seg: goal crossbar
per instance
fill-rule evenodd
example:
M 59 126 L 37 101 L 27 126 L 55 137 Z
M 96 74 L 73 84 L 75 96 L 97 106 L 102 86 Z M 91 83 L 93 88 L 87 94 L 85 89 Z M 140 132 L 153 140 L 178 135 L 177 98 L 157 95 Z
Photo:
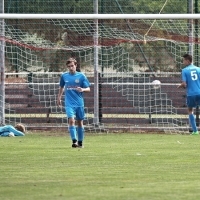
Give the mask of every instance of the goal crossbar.
M 200 14 L 0 14 L 0 19 L 200 19 Z

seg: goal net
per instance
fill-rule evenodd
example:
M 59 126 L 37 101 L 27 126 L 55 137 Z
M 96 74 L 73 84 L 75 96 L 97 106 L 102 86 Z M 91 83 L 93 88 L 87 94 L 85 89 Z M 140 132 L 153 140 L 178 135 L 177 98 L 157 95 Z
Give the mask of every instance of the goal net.
M 45 19 L 29 18 L 19 19 L 17 13 L 14 19 L 3 17 L 0 24 L 0 42 L 5 45 L 5 110 L 0 111 L 5 113 L 5 124 L 12 124 L 22 122 L 29 128 L 39 128 L 68 127 L 64 106 L 57 108 L 56 101 L 59 85 L 59 79 L 62 72 L 66 71 L 65 63 L 67 58 L 72 57 L 78 59 L 78 69 L 86 75 L 91 83 L 91 92 L 85 95 L 85 104 L 86 118 L 84 122 L 87 131 L 105 131 L 109 129 L 119 131 L 163 130 L 171 133 L 188 132 L 189 128 L 186 106 L 185 90 L 177 89 L 177 85 L 181 82 L 182 55 L 189 52 L 194 56 L 194 64 L 199 65 L 199 35 L 198 31 L 199 19 L 180 18 L 157 19 L 134 19 L 134 17 L 118 19 L 109 18 L 101 19 L 83 19 L 51 18 L 51 14 Z M 176 5 L 178 10 L 177 1 L 159 1 L 160 7 L 156 13 L 163 12 Z M 162 84 L 156 88 L 151 83 L 155 80 L 159 80 Z M 121 10 L 125 9 L 119 1 L 115 1 Z M 98 124 L 94 123 L 94 117 L 98 117 Z M 183 8 L 182 13 L 188 13 Z M 186 0 L 184 4 L 187 8 Z

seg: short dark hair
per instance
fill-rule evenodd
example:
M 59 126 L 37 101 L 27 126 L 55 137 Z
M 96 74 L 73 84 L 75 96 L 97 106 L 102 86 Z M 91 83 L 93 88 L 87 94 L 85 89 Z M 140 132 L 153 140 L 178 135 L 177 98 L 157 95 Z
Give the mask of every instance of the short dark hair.
M 77 63 L 76 59 L 72 58 L 70 58 L 66 61 L 66 65 L 70 64 L 70 63 L 74 62 L 75 65 L 77 65 Z
M 188 54 L 184 54 L 182 57 L 185 59 L 190 61 L 191 63 L 192 61 L 192 55 Z

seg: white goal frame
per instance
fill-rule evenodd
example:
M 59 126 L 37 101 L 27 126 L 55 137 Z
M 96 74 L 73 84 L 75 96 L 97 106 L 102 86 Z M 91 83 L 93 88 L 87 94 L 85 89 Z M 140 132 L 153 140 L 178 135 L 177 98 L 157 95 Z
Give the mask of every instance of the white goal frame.
M 200 14 L 0 14 L 0 19 L 152 19 L 150 20 L 155 19 L 200 19 Z
M 98 19 L 147 19 L 151 20 L 162 19 L 186 19 L 191 20 L 196 19 L 200 19 L 200 14 L 191 14 L 193 13 L 187 14 L 97 14 L 99 13 L 93 14 L 12 14 L 0 13 L 0 21 L 3 22 L 5 18 L 6 19 L 93 19 L 95 23 L 94 42 L 95 55 L 98 55 Z M 98 110 L 98 106 L 99 105 L 95 106 L 94 115 L 94 123 L 97 124 L 99 123 L 98 117 L 99 115 Z M 1 106 L 0 114 L 4 112 L 4 105 Z M 98 65 L 98 58 L 94 58 L 95 62 L 95 65 Z M 2 60 L 0 64 L 0 66 L 4 66 L 4 60 L 0 59 Z M 98 94 L 96 94 L 95 101 L 95 102 L 99 102 L 97 101 L 98 97 Z M 98 66 L 94 66 L 96 72 L 98 72 Z M 1 28 L 1 34 L 3 33 L 4 27 Z M 4 56 L 4 51 L 0 57 L 1 59 L 3 54 Z M 98 86 L 98 81 L 94 83 Z M 5 92 L 3 87 L 2 91 Z M 1 37 L 5 35 L 0 35 Z M 2 117 L 4 117 L 3 114 Z M 96 76 L 97 78 L 97 73 Z

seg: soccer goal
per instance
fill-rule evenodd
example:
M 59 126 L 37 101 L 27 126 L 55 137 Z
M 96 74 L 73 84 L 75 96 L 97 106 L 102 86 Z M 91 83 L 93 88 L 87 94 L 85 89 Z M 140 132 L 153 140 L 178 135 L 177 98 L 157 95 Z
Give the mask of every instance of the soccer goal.
M 66 71 L 65 62 L 68 57 L 75 57 L 78 61 L 78 70 L 86 74 L 91 83 L 91 92 L 85 95 L 85 104 L 86 118 L 84 122 L 86 130 L 95 132 L 111 130 L 122 131 L 135 131 L 154 130 L 175 133 L 181 133 L 188 132 L 189 128 L 186 106 L 185 90 L 177 89 L 177 85 L 181 82 L 182 54 L 189 53 L 194 56 L 194 64 L 199 65 L 199 34 L 198 29 L 200 14 L 194 14 L 86 14 L 4 14 L 0 14 L 0 39 L 1 49 L 0 54 L 1 66 L 0 109 L 1 124 L 13 124 L 17 122 L 22 122 L 29 128 L 41 128 L 45 129 L 57 127 L 64 128 L 68 126 L 64 105 L 60 108 L 55 105 L 59 86 L 59 79 L 62 72 Z

